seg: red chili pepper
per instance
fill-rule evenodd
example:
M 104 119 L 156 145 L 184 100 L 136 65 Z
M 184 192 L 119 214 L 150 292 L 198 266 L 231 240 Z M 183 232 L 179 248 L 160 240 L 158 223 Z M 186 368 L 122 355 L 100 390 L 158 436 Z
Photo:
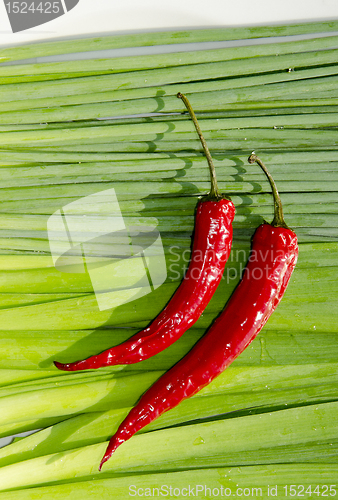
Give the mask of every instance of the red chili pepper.
M 207 385 L 230 365 L 235 358 L 247 347 L 260 331 L 282 298 L 297 260 L 298 248 L 296 234 L 287 227 L 284 221 L 280 199 L 275 184 L 260 159 L 253 154 L 249 159 L 251 163 L 256 162 L 262 167 L 268 177 L 272 187 L 275 201 L 275 216 L 272 224 L 265 223 L 258 227 L 253 237 L 250 257 L 241 281 L 223 311 L 205 335 L 185 357 L 154 383 L 127 416 L 111 439 L 99 468 L 108 460 L 116 449 L 125 441 L 131 438 L 135 433 L 165 412 L 179 404 L 182 400 L 192 396 Z
M 165 308 L 148 327 L 138 333 L 125 342 L 84 360 L 65 364 L 54 362 L 57 368 L 68 371 L 91 369 L 119 364 L 128 364 L 140 362 L 162 351 L 176 341 L 188 329 L 197 321 L 212 297 L 222 277 L 225 265 L 230 253 L 232 240 L 232 223 L 235 213 L 235 208 L 231 201 L 222 197 L 218 190 L 213 162 L 194 113 L 187 98 L 179 92 L 178 97 L 182 99 L 190 114 L 202 143 L 208 161 L 211 179 L 211 192 L 198 203 L 195 222 L 195 232 L 192 253 L 190 263 L 184 279 Z

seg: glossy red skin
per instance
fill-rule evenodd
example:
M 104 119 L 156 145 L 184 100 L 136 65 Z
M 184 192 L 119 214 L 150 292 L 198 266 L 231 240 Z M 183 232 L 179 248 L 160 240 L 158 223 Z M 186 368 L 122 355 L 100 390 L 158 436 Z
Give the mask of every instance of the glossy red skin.
M 135 433 L 165 412 L 179 404 L 184 399 L 193 396 L 227 368 L 240 353 L 247 347 L 260 331 L 282 298 L 296 263 L 298 254 L 297 236 L 291 230 L 263 224 L 256 231 L 253 238 L 251 254 L 242 279 L 223 311 L 205 335 L 183 359 L 161 377 L 142 397 L 137 405 L 132 409 L 110 441 L 100 467 L 122 443 L 132 437 Z
M 222 199 L 218 201 L 200 201 L 197 205 L 193 246 L 190 263 L 184 279 L 167 305 L 149 326 L 121 344 L 84 360 L 66 364 L 54 363 L 58 368 L 69 371 L 97 368 L 119 364 L 130 364 L 142 361 L 162 351 L 176 341 L 188 329 L 197 321 L 212 297 L 222 277 L 225 265 L 230 253 L 232 240 L 232 223 L 235 213 L 235 208 L 232 202 L 228 200 Z

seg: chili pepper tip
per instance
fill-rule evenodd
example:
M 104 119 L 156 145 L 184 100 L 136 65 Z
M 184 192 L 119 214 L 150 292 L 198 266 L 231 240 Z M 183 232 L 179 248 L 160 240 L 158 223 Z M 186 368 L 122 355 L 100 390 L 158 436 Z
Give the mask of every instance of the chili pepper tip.
M 116 436 L 113 436 L 109 442 L 104 455 L 100 463 L 99 467 L 99 471 L 101 471 L 101 469 L 104 463 L 110 459 L 110 458 L 116 450 L 125 440 L 126 439 L 116 438 Z
M 57 368 L 60 370 L 67 370 L 67 364 L 65 364 L 55 361 L 53 361 L 53 363 L 56 367 Z
M 102 459 L 99 466 L 98 470 L 101 471 L 103 465 L 110 457 L 111 456 L 107 456 L 105 455 Z
M 83 369 L 84 369 L 88 368 L 86 366 L 83 368 L 82 366 L 84 363 L 84 361 L 69 363 L 61 363 L 57 361 L 53 361 L 54 365 L 60 370 L 65 371 L 75 371 Z

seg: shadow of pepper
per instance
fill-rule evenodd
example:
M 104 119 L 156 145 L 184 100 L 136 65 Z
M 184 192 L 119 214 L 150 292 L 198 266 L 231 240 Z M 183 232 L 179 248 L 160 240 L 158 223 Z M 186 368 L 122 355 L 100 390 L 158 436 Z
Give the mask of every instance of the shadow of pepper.
M 158 113 L 162 111 L 165 107 L 165 103 L 162 97 L 166 95 L 166 92 L 163 90 L 157 90 L 156 94 L 154 97 L 154 99 L 157 103 L 157 108 L 152 112 L 154 113 Z

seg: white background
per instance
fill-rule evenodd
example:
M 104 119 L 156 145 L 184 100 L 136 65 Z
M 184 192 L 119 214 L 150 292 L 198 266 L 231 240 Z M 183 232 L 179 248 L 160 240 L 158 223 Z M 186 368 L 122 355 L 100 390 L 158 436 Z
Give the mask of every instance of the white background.
M 338 19 L 338 0 L 166 0 L 80 0 L 77 6 L 68 13 L 46 24 L 18 33 L 12 34 L 3 0 L 0 0 L 0 46 L 15 45 L 31 41 L 63 37 L 70 37 L 83 34 L 98 33 L 110 33 L 140 30 L 173 28 L 250 25 L 304 21 Z

